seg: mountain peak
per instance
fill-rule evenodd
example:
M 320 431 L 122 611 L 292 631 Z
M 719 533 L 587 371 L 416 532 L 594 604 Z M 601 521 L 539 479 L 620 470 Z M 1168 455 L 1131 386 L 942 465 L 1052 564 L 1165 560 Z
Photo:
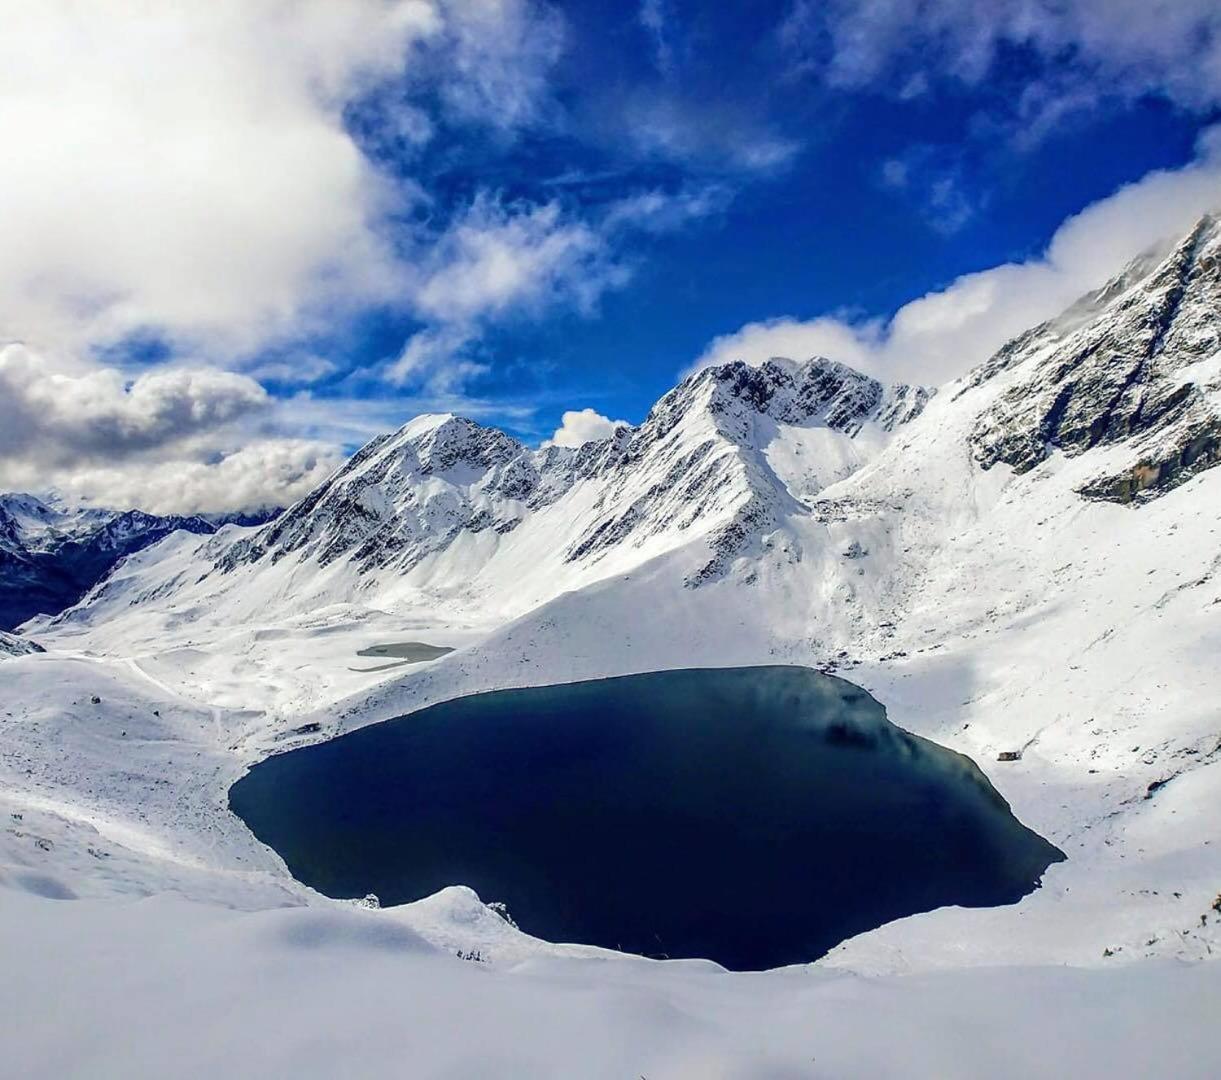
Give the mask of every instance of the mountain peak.
M 985 469 L 1002 462 L 1023 473 L 1058 452 L 1072 458 L 1096 447 L 1114 447 L 1114 461 L 1078 490 L 1084 495 L 1125 503 L 1154 496 L 1221 461 L 1221 384 L 1216 361 L 1221 351 L 1221 223 L 1210 213 L 1161 255 L 1137 259 L 1099 291 L 1081 300 L 1060 317 L 1013 340 L 976 371 L 963 392 L 1001 378 L 1008 384 L 984 413 L 972 439 L 978 461 Z
M 420 414 L 410 419 L 398 429 L 394 436 L 406 439 L 415 439 L 427 434 L 457 419 L 455 414 L 447 412 L 445 413 L 428 413 Z
M 878 380 L 842 363 L 817 355 L 801 362 L 785 357 L 773 357 L 757 365 L 738 360 L 706 368 L 693 374 L 671 393 L 680 397 L 705 389 L 710 393 L 706 405 L 711 413 L 730 419 L 726 433 L 736 439 L 744 438 L 753 413 L 783 424 L 827 427 L 853 437 L 870 421 L 880 422 L 888 430 L 917 416 L 934 392 L 931 388 L 910 387 L 905 385 L 886 387 Z

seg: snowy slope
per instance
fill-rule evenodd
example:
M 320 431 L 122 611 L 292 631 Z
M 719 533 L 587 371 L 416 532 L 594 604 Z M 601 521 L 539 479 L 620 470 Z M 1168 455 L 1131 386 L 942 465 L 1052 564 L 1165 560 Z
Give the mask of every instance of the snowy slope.
M 1221 872 L 1221 475 L 1212 438 L 1221 394 L 1221 226 L 1207 218 L 1185 239 L 1126 268 L 1111 284 L 936 393 L 886 387 L 828 361 L 724 366 L 695 374 L 660 401 L 642 426 L 575 450 L 529 451 L 502 434 L 452 417 L 424 417 L 375 442 L 275 524 L 201 538 L 180 533 L 130 558 L 80 606 L 35 628 L 48 653 L 4 661 L 7 700 L 0 721 L 0 802 L 24 818 L 0 837 L 0 873 L 25 892 L 110 896 L 168 891 L 253 912 L 291 902 L 336 922 L 336 930 L 284 929 L 276 941 L 320 939 L 374 972 L 387 952 L 432 948 L 478 950 L 488 963 L 434 976 L 430 959 L 405 961 L 404 986 L 439 985 L 438 1001 L 454 1003 L 483 971 L 489 1011 L 590 981 L 624 1010 L 623 1027 L 647 1041 L 657 1009 L 693 1034 L 683 1056 L 627 1055 L 628 1075 L 758 1075 L 761 1049 L 719 1043 L 729 1014 L 775 995 L 776 1070 L 800 1073 L 806 1051 L 833 1076 L 844 1072 L 825 1046 L 799 1042 L 814 1013 L 836 1018 L 849 1062 L 878 1061 L 876 1075 L 904 1075 L 897 1045 L 847 1023 L 854 1012 L 940 1002 L 907 1045 L 972 1047 L 956 1065 L 927 1059 L 929 1073 L 978 1076 L 1052 1024 L 1031 1002 L 1097 993 L 1099 1003 L 1061 1043 L 1118 1075 L 1216 1073 L 1217 1049 L 1193 1041 L 1202 1021 L 1183 1003 L 1160 1035 L 1128 1041 L 1101 1020 L 1125 1001 L 1175 1000 L 1217 1008 Z M 739 978 L 671 965 L 615 966 L 514 935 L 456 890 L 402 910 L 355 914 L 304 891 L 223 807 L 226 788 L 253 760 L 473 690 L 675 667 L 765 662 L 831 667 L 873 692 L 895 723 L 973 757 L 1023 820 L 1069 854 L 1020 905 L 986 910 L 944 909 L 892 924 L 843 944 L 804 993 L 785 982 L 807 971 Z M 355 652 L 373 642 L 410 639 L 457 647 L 429 664 L 363 671 Z M 530 1038 L 497 1031 L 482 1072 L 531 1075 Z M 209 940 L 237 955 L 247 937 L 211 907 L 165 916 L 183 926 L 229 925 Z M 996 1039 L 973 1043 L 956 1019 L 967 1001 Z M 480 1071 L 471 1058 L 442 1056 L 429 1069 Z M 126 908 L 98 909 L 99 925 L 126 926 Z M 1038 1054 L 1015 1059 L 1014 1076 L 1038 1069 Z M 870 974 L 868 983 L 829 976 L 832 969 Z M 555 1025 L 556 1039 L 582 1026 L 573 1018 Z
M 230 519 L 213 517 L 156 516 L 139 510 L 116 511 L 92 507 L 75 508 L 27 494 L 4 494 L 0 496 L 0 627 L 13 628 L 38 613 L 56 613 L 76 602 L 122 558 L 151 545 L 178 530 L 199 534 L 213 533 Z M 266 519 L 261 515 L 239 518 L 242 524 L 253 524 Z

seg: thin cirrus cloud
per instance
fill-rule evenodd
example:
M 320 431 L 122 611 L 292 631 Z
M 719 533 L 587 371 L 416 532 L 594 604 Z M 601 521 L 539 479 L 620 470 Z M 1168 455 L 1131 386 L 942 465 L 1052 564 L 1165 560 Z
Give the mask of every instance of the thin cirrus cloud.
M 982 361 L 1014 335 L 1058 313 L 1083 294 L 1101 285 L 1127 262 L 1153 246 L 1186 231 L 1200 215 L 1221 208 L 1221 125 L 1206 130 L 1200 139 L 1195 160 L 1181 170 L 1156 170 L 1063 222 L 1040 257 L 961 276 L 947 287 L 906 304 L 888 320 L 851 321 L 832 314 L 809 319 L 781 316 L 748 324 L 711 341 L 690 370 L 738 359 L 757 364 L 775 355 L 802 358 L 823 354 L 887 380 L 934 384 L 955 378 Z
M 486 322 L 556 306 L 567 306 L 590 312 L 603 292 L 626 281 L 626 271 L 612 259 L 605 234 L 584 221 L 568 217 L 555 202 L 524 208 L 507 208 L 491 197 L 479 196 L 421 256 L 422 265 L 412 291 L 414 309 L 427 325 L 408 340 L 398 358 L 387 367 L 386 376 L 396 385 L 453 393 L 484 370 L 484 365 L 470 358 L 466 351 Z
M 507 318 L 536 317 L 556 308 L 592 315 L 603 295 L 630 281 L 633 265 L 620 254 L 625 237 L 670 232 L 693 220 L 721 213 L 732 198 L 731 190 L 719 182 L 692 183 L 673 191 L 648 189 L 610 201 L 596 216 L 576 217 L 555 201 L 527 206 L 508 206 L 483 193 L 422 251 L 411 291 L 413 310 L 427 324 L 413 335 L 384 373 L 393 384 L 430 392 L 455 394 L 487 370 L 470 352 L 485 325 Z
M 1188 109 L 1206 109 L 1221 103 L 1221 8 L 1212 0 L 997 0 L 981 6 L 976 0 L 895 0 L 885 3 L 860 3 L 855 0 L 796 0 L 776 34 L 796 70 L 817 73 L 828 85 L 842 89 L 874 88 L 905 99 L 927 93 L 936 78 L 975 87 L 988 78 L 1005 47 L 1027 49 L 1042 65 L 1012 103 L 1012 135 L 1019 144 L 1028 144 L 1048 133 L 1067 112 L 1085 112 L 1108 99 L 1132 100 L 1155 92 Z
M 962 229 L 976 217 L 981 207 L 968 193 L 961 164 L 952 152 L 925 144 L 916 144 L 902 154 L 884 161 L 879 172 L 881 186 L 904 196 L 935 231 L 950 236 Z

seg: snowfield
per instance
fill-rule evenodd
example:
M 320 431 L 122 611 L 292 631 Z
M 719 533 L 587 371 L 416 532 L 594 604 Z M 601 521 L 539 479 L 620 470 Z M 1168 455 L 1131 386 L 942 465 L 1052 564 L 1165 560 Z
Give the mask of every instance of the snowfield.
M 47 652 L 27 654 L 0 638 L 0 925 L 5 962 L 0 1031 L 8 1068 L 16 1076 L 306 1075 L 517 1076 L 1213 1076 L 1221 1074 L 1221 909 L 1221 468 L 1221 247 L 1221 225 L 1210 219 L 938 392 L 887 386 L 825 360 L 726 365 L 695 374 L 660 401 L 643 425 L 578 449 L 528 450 L 502 434 L 453 417 L 423 417 L 369 445 L 313 494 L 269 525 L 171 537 L 127 559 L 74 609 L 24 628 Z M 311 893 L 226 810 L 227 787 L 262 757 L 474 691 L 672 668 L 783 662 L 833 669 L 873 693 L 896 724 L 974 758 L 1021 819 L 1068 854 L 1037 891 L 1013 907 L 931 911 L 847 941 L 819 964 L 733 975 L 705 962 L 652 962 L 526 938 L 459 887 L 400 909 L 368 910 Z M 410 640 L 455 647 L 438 661 L 387 668 L 356 653 L 372 644 Z

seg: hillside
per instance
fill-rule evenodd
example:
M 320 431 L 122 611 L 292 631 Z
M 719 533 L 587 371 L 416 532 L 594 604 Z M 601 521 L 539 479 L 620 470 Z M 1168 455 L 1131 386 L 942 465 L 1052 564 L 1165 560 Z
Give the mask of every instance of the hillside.
M 12 629 L 38 614 L 55 614 L 78 601 L 122 559 L 180 530 L 196 534 L 210 534 L 226 524 L 260 525 L 270 514 L 226 516 L 157 516 L 136 509 L 121 511 L 90 507 L 71 508 L 27 494 L 0 494 L 0 629 Z

